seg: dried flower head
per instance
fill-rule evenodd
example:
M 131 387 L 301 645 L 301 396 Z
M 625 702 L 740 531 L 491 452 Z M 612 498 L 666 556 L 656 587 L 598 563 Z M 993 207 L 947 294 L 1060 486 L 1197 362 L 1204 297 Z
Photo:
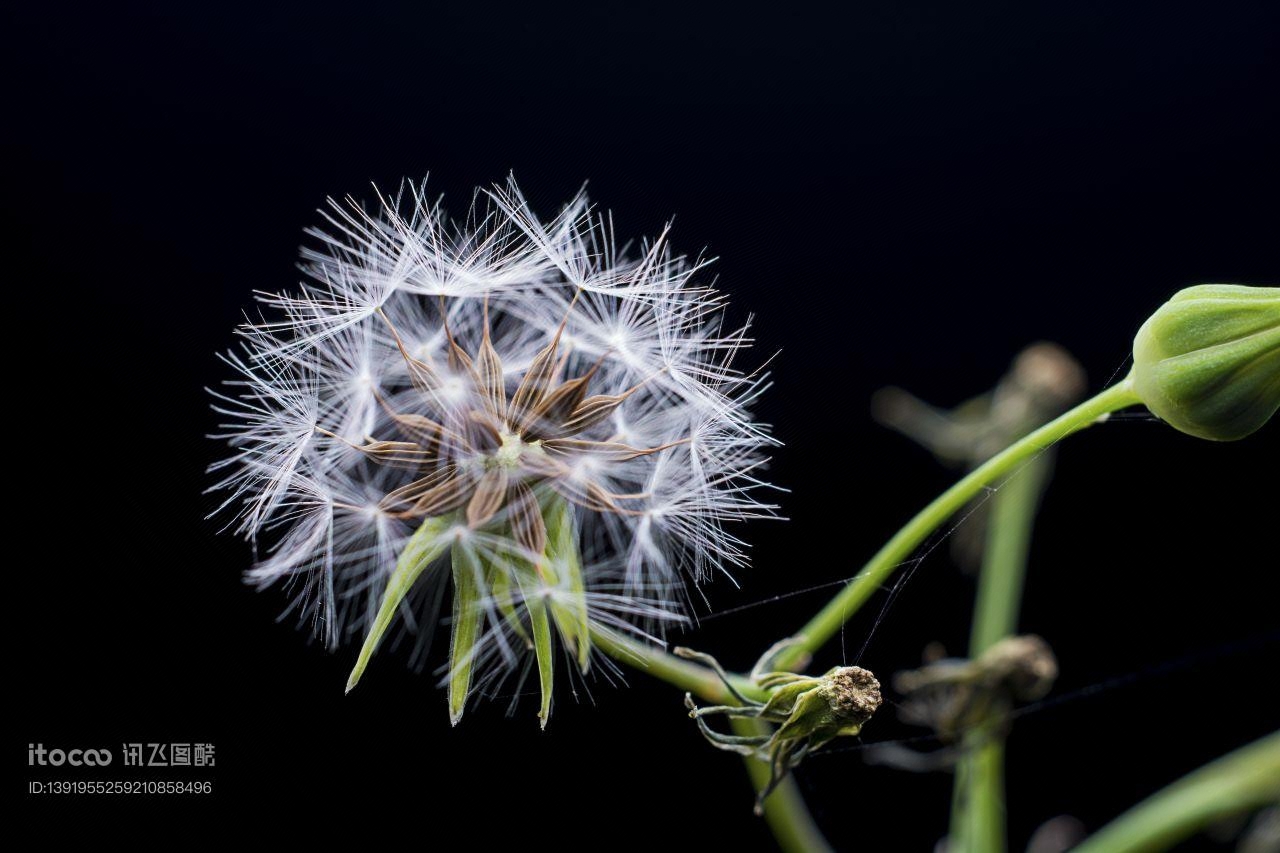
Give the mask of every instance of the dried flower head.
M 767 698 L 760 702 L 742 693 L 715 658 L 684 647 L 673 650 L 677 656 L 704 664 L 718 676 L 737 704 L 698 707 L 690 693 L 685 694 L 685 706 L 711 746 L 769 763 L 770 779 L 759 790 L 754 809 L 757 815 L 763 814 L 765 800 L 805 758 L 840 736 L 857 737 L 882 703 L 880 684 L 872 672 L 857 666 L 837 666 L 816 677 L 775 669 L 776 657 L 795 641 L 785 640 L 768 650 L 752 670 L 751 681 Z M 776 728 L 749 735 L 719 733 L 706 722 L 710 715 L 775 724 Z
M 944 743 L 955 742 L 962 734 L 983 724 L 1005 725 L 1009 714 L 1015 705 L 1041 699 L 1050 691 L 1058 675 L 1057 660 L 1048 644 L 1037 635 L 1019 635 L 1002 638 L 974 660 L 942 658 L 919 669 L 900 672 L 894 676 L 893 686 L 904 697 L 899 708 L 906 722 L 933 727 Z
M 225 358 L 239 375 L 216 402 L 233 454 L 216 468 L 242 531 L 265 555 L 248 575 L 256 585 L 295 584 L 297 613 L 332 647 L 351 637 L 365 637 L 353 685 L 386 631 L 398 622 L 413 636 L 419 659 L 430 636 L 446 575 L 454 584 L 449 706 L 455 723 L 474 690 L 495 684 L 532 648 L 543 689 L 541 715 L 545 723 L 554 668 L 553 637 L 558 637 L 584 672 L 590 664 L 592 632 L 605 629 L 656 638 L 665 622 L 681 619 L 685 586 L 744 563 L 744 546 L 723 524 L 773 511 L 754 496 L 769 434 L 746 411 L 765 381 L 734 370 L 732 359 L 748 342 L 745 329 L 725 330 L 720 294 L 691 280 L 703 265 L 670 254 L 664 236 L 628 258 L 614 246 L 611 223 L 593 214 L 581 195 L 549 223 L 536 219 L 512 182 L 478 196 L 464 222 L 454 224 L 412 184 L 368 210 L 354 201 L 330 202 L 326 228 L 309 232 L 319 246 L 302 250 L 306 280 L 296 294 L 261 296 L 269 317 L 241 327 L 242 350 Z

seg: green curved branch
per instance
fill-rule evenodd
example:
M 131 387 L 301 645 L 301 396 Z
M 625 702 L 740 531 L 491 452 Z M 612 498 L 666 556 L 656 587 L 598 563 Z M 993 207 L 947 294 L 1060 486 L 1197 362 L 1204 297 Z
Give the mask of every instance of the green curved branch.
M 591 633 L 593 646 L 617 661 L 680 688 L 709 703 L 721 705 L 735 705 L 739 704 L 715 672 L 706 667 L 688 660 L 676 657 L 656 647 L 599 626 L 592 626 Z M 728 674 L 738 692 L 753 699 L 767 700 L 767 694 L 747 678 L 734 674 Z
M 1131 376 L 1103 391 L 1011 445 L 972 471 L 918 513 L 866 563 L 853 580 L 795 635 L 795 643 L 782 653 L 776 661 L 777 668 L 794 668 L 829 640 L 912 554 L 927 537 L 989 486 L 1017 470 L 1022 465 L 1067 436 L 1091 426 L 1111 413 L 1141 402 L 1133 389 Z
M 1280 802 L 1280 732 L 1276 732 L 1224 756 L 1187 775 L 1138 804 L 1075 848 L 1076 853 L 1133 853 L 1166 849 L 1215 821 Z

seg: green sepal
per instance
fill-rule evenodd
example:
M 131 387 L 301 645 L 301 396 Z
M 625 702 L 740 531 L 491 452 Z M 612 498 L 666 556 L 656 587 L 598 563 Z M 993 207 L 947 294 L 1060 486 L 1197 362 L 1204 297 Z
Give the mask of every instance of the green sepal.
M 515 606 L 515 598 L 512 592 L 512 581 L 511 572 L 504 566 L 491 562 L 488 567 L 487 581 L 491 595 L 499 612 L 512 630 L 524 643 L 528 649 L 533 649 L 533 643 Z
M 820 742 L 827 742 L 841 726 L 836 720 L 826 692 L 822 687 L 817 687 L 804 692 L 798 696 L 790 715 L 777 731 L 777 739 L 782 740 L 796 738 L 810 738 Z
M 810 682 L 815 679 L 811 676 L 790 672 L 768 672 L 757 677 L 756 683 L 762 690 L 773 691 L 781 687 L 802 681 Z
M 1160 418 L 1181 431 L 1204 439 L 1229 441 L 1243 438 L 1263 426 L 1280 408 L 1280 288 L 1231 285 L 1201 285 L 1180 290 L 1145 322 L 1135 338 L 1133 388 L 1146 406 Z
M 549 719 L 554 677 L 554 662 L 551 625 L 541 579 L 535 576 L 532 566 L 515 571 L 525 608 L 529 618 L 541 690 L 541 701 L 538 715 L 541 726 L 544 730 Z
M 484 580 L 485 567 L 479 554 L 466 547 L 454 547 L 452 556 L 453 594 L 453 612 L 450 653 L 450 668 L 448 680 L 448 702 L 451 724 L 456 725 L 463 715 L 470 688 L 476 650 L 485 611 L 484 604 L 485 591 Z
M 376 614 L 346 685 L 346 691 L 350 692 L 358 682 L 384 634 L 392 622 L 401 603 L 411 590 L 422 573 L 449 549 L 453 542 L 449 532 L 456 522 L 455 515 L 427 518 L 407 542 L 388 581 L 379 610 Z
M 555 570 L 554 580 L 563 591 L 552 600 L 552 614 L 561 635 L 574 646 L 580 669 L 585 673 L 589 667 L 591 647 L 589 619 L 582 565 L 575 526 L 573 508 L 562 496 L 554 495 L 545 505 L 543 515 L 547 533 L 546 557 Z
M 799 676 L 794 679 L 789 679 L 775 687 L 776 681 L 771 686 L 772 692 L 761 713 L 762 718 L 778 722 L 784 721 L 791 716 L 798 702 L 802 696 L 816 689 L 821 683 L 818 678 L 810 676 Z

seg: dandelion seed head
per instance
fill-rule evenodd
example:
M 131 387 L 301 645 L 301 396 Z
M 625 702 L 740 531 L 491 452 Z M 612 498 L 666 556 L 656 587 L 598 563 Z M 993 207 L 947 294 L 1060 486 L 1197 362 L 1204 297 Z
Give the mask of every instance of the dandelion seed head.
M 595 212 L 581 193 L 548 222 L 535 216 L 513 182 L 477 195 L 465 217 L 451 221 L 420 184 L 406 183 L 394 196 L 376 192 L 373 202 L 330 201 L 301 256 L 305 281 L 292 293 L 260 294 L 263 316 L 240 327 L 238 349 L 224 358 L 234 376 L 214 394 L 230 456 L 214 466 L 236 530 L 255 541 L 262 558 L 247 574 L 256 585 L 288 584 L 296 596 L 291 610 L 331 646 L 367 632 L 418 529 L 431 520 L 454 519 L 446 530 L 455 578 L 480 590 L 481 638 L 450 666 L 476 670 L 476 689 L 490 688 L 515 671 L 536 620 L 535 599 L 552 612 L 563 642 L 589 659 L 585 624 L 654 640 L 681 616 L 687 586 L 746 563 L 745 546 L 725 523 L 773 514 L 760 471 L 773 440 L 748 411 L 766 379 L 740 372 L 733 360 L 750 342 L 747 328 L 726 329 L 723 296 L 697 280 L 705 264 L 671 253 L 666 232 L 629 253 L 616 248 L 611 219 Z M 419 644 L 429 639 L 433 616 L 413 613 L 406 597 L 400 619 Z M 449 569 L 424 572 L 439 585 Z

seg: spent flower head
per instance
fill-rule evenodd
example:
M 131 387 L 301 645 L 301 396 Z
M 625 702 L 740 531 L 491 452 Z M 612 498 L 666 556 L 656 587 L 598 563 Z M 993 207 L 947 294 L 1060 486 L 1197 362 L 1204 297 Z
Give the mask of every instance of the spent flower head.
M 857 666 L 838 666 L 817 677 L 775 668 L 778 656 L 797 641 L 789 638 L 768 649 L 753 668 L 750 681 L 764 697 L 758 700 L 741 692 L 714 657 L 684 647 L 674 649 L 674 655 L 703 664 L 717 675 L 736 704 L 699 707 L 689 692 L 685 696 L 685 705 L 704 737 L 712 746 L 766 762 L 771 771 L 767 782 L 759 789 L 754 809 L 757 815 L 763 814 L 765 800 L 804 759 L 840 736 L 857 737 L 883 702 L 880 684 L 872 672 Z M 726 734 L 713 729 L 706 720 L 713 715 L 772 724 L 756 734 Z
M 671 254 L 664 236 L 629 253 L 615 247 L 610 221 L 594 214 L 581 194 L 547 223 L 535 217 L 513 183 L 479 194 L 463 221 L 453 222 L 412 183 L 368 209 L 355 201 L 331 202 L 302 259 L 307 279 L 294 294 L 261 294 L 266 316 L 240 328 L 241 348 L 224 358 L 237 375 L 216 398 L 232 456 L 215 466 L 239 531 L 253 540 L 262 557 L 247 575 L 257 585 L 288 584 L 297 592 L 294 609 L 331 646 L 363 636 L 364 646 L 348 687 L 354 686 L 386 631 L 398 624 L 409 630 L 419 656 L 426 650 L 445 583 L 452 582 L 450 712 L 455 723 L 474 691 L 495 686 L 532 651 L 542 686 L 541 718 L 549 712 L 557 641 L 583 672 L 591 665 L 591 632 L 604 628 L 658 640 L 664 624 L 682 619 L 687 586 L 745 563 L 744 545 L 724 523 L 772 513 L 756 496 L 770 436 L 747 410 L 766 380 L 734 369 L 733 357 L 749 343 L 746 328 L 726 328 L 721 294 L 693 280 L 704 264 Z

